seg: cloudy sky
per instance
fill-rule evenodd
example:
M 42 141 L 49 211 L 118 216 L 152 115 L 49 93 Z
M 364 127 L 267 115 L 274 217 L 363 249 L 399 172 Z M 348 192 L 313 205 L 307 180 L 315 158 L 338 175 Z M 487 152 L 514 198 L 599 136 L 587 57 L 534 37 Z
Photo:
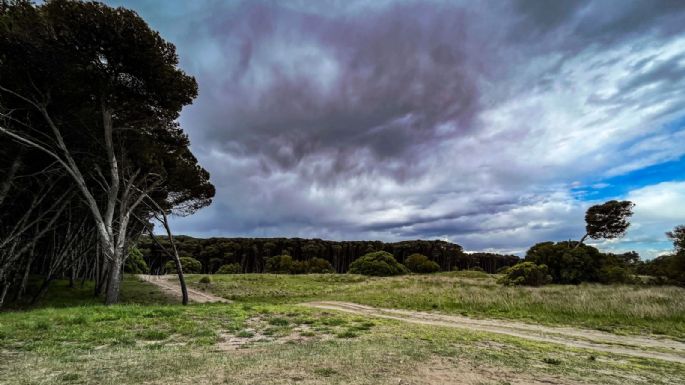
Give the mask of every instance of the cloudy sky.
M 586 207 L 610 199 L 629 199 L 637 203 L 632 227 L 623 240 L 597 243 L 603 250 L 635 250 L 650 258 L 672 248 L 663 233 L 685 220 L 685 1 L 679 1 L 410 1 L 221 1 L 113 0 L 107 3 L 133 8 L 178 49 L 182 68 L 196 77 L 201 91 L 195 103 L 184 110 L 180 121 L 191 138 L 193 151 L 211 174 L 218 191 L 213 205 L 190 217 L 174 219 L 175 232 L 199 236 L 297 236 L 341 240 L 364 239 L 443 239 L 462 244 L 466 249 L 522 253 L 535 242 L 581 238 Z

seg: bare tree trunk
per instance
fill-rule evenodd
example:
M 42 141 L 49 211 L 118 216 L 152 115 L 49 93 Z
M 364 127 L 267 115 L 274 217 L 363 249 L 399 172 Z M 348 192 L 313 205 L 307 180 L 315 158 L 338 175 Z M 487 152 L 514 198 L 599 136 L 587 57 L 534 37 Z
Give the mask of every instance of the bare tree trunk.
M 105 296 L 105 305 L 111 305 L 117 303 L 119 295 L 121 280 L 122 261 L 121 258 L 115 257 L 110 261 L 109 268 L 109 273 L 107 281 L 107 288 Z
M 187 306 L 188 302 L 188 296 L 187 287 L 182 269 L 182 267 L 175 243 L 166 219 L 166 215 L 164 215 L 162 221 L 165 228 L 173 250 L 173 254 L 168 251 L 156 238 L 153 233 L 151 228 L 148 228 L 149 234 L 155 243 L 169 256 L 174 259 L 179 278 L 182 294 L 182 304 Z
M 587 232 L 573 248 L 574 249 L 578 248 L 581 244 L 583 244 L 584 241 L 589 235 Z

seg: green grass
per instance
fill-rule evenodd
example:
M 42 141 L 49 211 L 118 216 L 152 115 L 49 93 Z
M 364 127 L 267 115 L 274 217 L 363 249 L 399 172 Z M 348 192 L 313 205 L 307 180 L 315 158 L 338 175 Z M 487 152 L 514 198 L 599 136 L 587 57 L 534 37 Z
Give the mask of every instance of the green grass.
M 212 286 L 202 288 L 220 296 L 240 302 L 253 303 L 279 303 L 284 304 L 320 300 L 348 301 L 375 306 L 426 311 L 432 310 L 475 317 L 504 318 L 554 325 L 561 324 L 586 327 L 615 332 L 636 334 L 647 333 L 663 334 L 685 340 L 685 289 L 676 287 L 650 287 L 646 286 L 586 284 L 580 285 L 551 285 L 537 288 L 525 287 L 504 287 L 495 283 L 497 277 L 478 272 L 466 271 L 425 275 L 379 278 L 354 275 L 255 275 L 215 275 Z M 189 283 L 197 288 L 199 276 L 189 276 Z
M 374 279 L 352 276 L 264 276 L 264 285 L 242 285 L 236 303 L 180 306 L 177 299 L 170 299 L 148 284 L 129 278 L 123 282 L 122 305 L 106 307 L 92 297 L 89 289 L 68 289 L 64 282 L 56 282 L 52 293 L 42 302 L 41 307 L 0 313 L 0 383 L 15 384 L 224 384 L 396 384 L 401 377 L 404 383 L 447 383 L 475 377 L 482 384 L 526 383 L 538 380 L 559 383 L 558 378 L 600 384 L 669 384 L 685 382 L 685 365 L 567 348 L 557 345 L 532 342 L 512 337 L 447 328 L 410 324 L 393 320 L 369 319 L 356 315 L 301 307 L 293 304 L 301 300 L 339 295 L 349 300 L 353 295 L 385 303 L 376 286 L 386 281 L 392 295 L 402 292 L 396 285 L 404 279 L 415 295 L 420 290 L 436 290 L 456 284 L 463 286 L 488 286 L 490 278 L 445 274 L 435 276 Z M 254 282 L 255 276 L 230 276 L 236 281 L 215 277 L 212 287 L 227 288 L 226 282 Z M 244 345 L 237 348 L 226 345 L 233 339 Z M 264 293 L 278 293 L 271 302 Z M 400 303 L 424 306 L 407 299 Z M 370 289 L 365 293 L 354 293 L 361 288 Z M 454 295 L 450 288 L 443 296 Z M 317 289 L 323 294 L 315 298 Z

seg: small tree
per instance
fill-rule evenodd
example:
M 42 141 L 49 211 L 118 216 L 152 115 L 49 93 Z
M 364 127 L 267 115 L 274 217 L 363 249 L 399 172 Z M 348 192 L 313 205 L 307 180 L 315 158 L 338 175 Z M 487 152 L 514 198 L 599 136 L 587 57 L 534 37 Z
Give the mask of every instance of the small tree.
M 504 272 L 507 274 L 500 278 L 497 282 L 506 285 L 516 285 L 537 286 L 541 286 L 551 282 L 552 280 L 548 267 L 544 264 L 538 265 L 532 262 L 523 262 L 510 267 Z
M 184 272 L 192 274 L 197 274 L 202 272 L 202 265 L 200 261 L 191 257 L 180 257 L 180 263 Z M 165 267 L 168 273 L 176 273 L 176 265 L 174 261 L 170 261 L 166 263 Z
M 238 274 L 242 273 L 242 269 L 240 264 L 238 263 L 234 263 L 230 264 L 226 264 L 220 267 L 216 272 L 216 274 Z
M 612 200 L 599 205 L 594 205 L 588 209 L 585 216 L 586 226 L 586 233 L 575 246 L 577 248 L 588 237 L 595 239 L 612 239 L 620 237 L 624 235 L 630 224 L 628 220 L 633 214 L 632 210 L 634 203 L 627 201 L 620 201 Z
M 396 261 L 392 254 L 384 251 L 367 253 L 353 262 L 350 266 L 349 272 L 355 274 L 359 274 L 375 276 L 391 276 L 404 274 L 408 273 L 408 269 L 403 265 Z
M 415 253 L 406 258 L 404 262 L 405 266 L 411 271 L 415 273 L 432 273 L 436 272 L 440 270 L 440 266 L 436 262 L 429 260 L 426 256 L 421 254 Z

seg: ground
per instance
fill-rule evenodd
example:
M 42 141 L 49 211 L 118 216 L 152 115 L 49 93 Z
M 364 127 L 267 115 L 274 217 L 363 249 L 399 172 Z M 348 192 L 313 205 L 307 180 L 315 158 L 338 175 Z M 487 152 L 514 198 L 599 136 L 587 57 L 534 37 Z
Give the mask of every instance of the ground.
M 533 289 L 491 287 L 492 277 L 468 273 L 394 278 L 371 278 L 343 275 L 282 276 L 266 275 L 213 276 L 210 284 L 199 284 L 200 275 L 190 277 L 192 299 L 204 298 L 203 303 L 179 306 L 173 280 L 160 282 L 168 288 L 162 289 L 130 276 L 124 281 L 121 305 L 106 307 L 89 298 L 90 287 L 70 289 L 58 281 L 49 298 L 34 308 L 0 313 L 0 383 L 17 384 L 89 383 L 114 384 L 432 384 L 685 384 L 683 339 L 685 314 L 685 290 L 671 287 L 649 288 L 615 286 L 553 287 Z M 211 303 L 216 296 L 232 302 Z M 610 304 L 618 298 L 624 301 L 621 306 Z M 597 310 L 604 305 L 604 315 Z

